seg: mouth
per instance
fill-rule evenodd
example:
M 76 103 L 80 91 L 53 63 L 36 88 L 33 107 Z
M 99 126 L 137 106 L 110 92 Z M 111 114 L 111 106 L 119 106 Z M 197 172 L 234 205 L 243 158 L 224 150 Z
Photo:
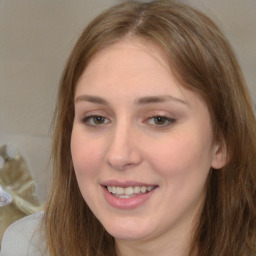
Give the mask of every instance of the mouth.
M 115 197 L 125 199 L 131 198 L 149 193 L 151 191 L 157 187 L 158 186 L 131 186 L 127 187 L 111 186 L 105 186 L 105 187 L 109 193 L 110 193 Z
M 154 197 L 155 192 L 158 190 L 159 186 L 154 184 L 144 183 L 133 181 L 126 181 L 122 182 L 113 180 L 109 180 L 101 184 L 103 190 L 104 198 L 108 204 L 115 208 L 126 210 L 131 210 L 141 206 L 145 204 L 149 199 Z

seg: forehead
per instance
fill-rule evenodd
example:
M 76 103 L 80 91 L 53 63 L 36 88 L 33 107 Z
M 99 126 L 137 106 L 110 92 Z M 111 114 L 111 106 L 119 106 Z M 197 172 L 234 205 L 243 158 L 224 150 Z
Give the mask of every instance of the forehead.
M 198 105 L 198 99 L 201 103 L 199 105 L 204 105 L 204 101 L 194 92 L 184 87 L 176 78 L 173 74 L 172 70 L 166 55 L 161 48 L 152 43 L 137 39 L 124 39 L 102 50 L 96 54 L 82 74 L 78 82 L 76 91 L 75 98 L 82 95 L 97 96 L 102 97 L 108 101 L 127 103 L 136 101 L 141 98 L 163 95 L 168 95 L 181 101 L 185 102 L 189 102 L 189 105 Z
M 113 79 L 122 76 L 126 81 L 130 81 L 134 78 L 142 78 L 143 74 L 148 73 L 144 78 L 150 79 L 157 78 L 161 73 L 162 77 L 175 79 L 166 53 L 158 46 L 149 41 L 138 38 L 125 38 L 107 47 L 95 54 L 80 77 L 77 84 L 78 87 L 86 82 L 87 86 L 89 86 L 98 81 L 101 83 L 106 83 L 109 78 Z M 102 72 L 104 72 L 104 76 L 102 76 Z M 148 83 L 150 81 L 143 81 Z M 105 81 L 99 81 L 103 79 Z
M 146 40 L 142 38 L 138 38 L 134 37 L 128 38 L 128 37 L 120 40 L 104 48 L 95 54 L 86 69 L 91 66 L 91 62 L 93 62 L 97 61 L 104 56 L 107 56 L 115 54 L 114 53 L 118 54 L 122 53 L 123 55 L 126 51 L 129 55 L 131 52 L 135 52 L 137 54 L 144 55 L 144 57 L 152 58 L 159 62 L 160 65 L 165 66 L 169 66 L 168 61 L 166 54 L 160 47 L 149 40 Z M 136 65 L 136 62 L 132 63 Z M 111 61 L 111 59 L 108 60 Z

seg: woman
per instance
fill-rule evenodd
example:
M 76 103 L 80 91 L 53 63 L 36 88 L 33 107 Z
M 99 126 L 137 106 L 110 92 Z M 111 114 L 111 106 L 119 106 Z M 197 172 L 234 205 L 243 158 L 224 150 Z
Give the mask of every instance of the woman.
M 130 1 L 111 8 L 92 21 L 79 38 L 69 58 L 61 80 L 56 111 L 52 157 L 54 174 L 52 187 L 45 213 L 33 217 L 30 223 L 43 217 L 42 227 L 49 255 L 224 255 L 256 255 L 255 218 L 256 208 L 255 201 L 256 131 L 255 120 L 249 95 L 240 68 L 228 42 L 213 22 L 206 16 L 189 6 L 173 1 L 162 0 L 144 3 Z M 37 249 L 38 237 L 33 239 L 33 249 Z

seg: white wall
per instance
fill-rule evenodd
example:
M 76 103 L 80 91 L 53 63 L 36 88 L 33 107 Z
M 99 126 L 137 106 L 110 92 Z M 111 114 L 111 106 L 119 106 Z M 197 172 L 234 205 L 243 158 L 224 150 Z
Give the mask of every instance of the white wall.
M 50 147 L 49 130 L 59 79 L 66 59 L 79 34 L 89 20 L 106 7 L 119 1 L 115 0 L 78 0 L 74 1 L 62 0 L 0 0 L 0 142 L 15 144 L 27 160 L 38 186 L 40 198 L 44 199 L 49 177 L 46 171 Z M 222 28 L 230 39 L 239 59 L 249 85 L 254 102 L 256 102 L 256 7 L 256 0 L 190 0 L 188 1 L 209 13 Z

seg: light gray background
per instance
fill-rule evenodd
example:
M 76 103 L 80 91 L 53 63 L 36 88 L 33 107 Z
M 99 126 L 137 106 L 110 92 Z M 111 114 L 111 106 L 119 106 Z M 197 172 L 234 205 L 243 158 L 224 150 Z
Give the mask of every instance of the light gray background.
M 117 0 L 78 0 L 74 1 L 62 0 L 0 0 L 0 143 L 10 143 L 15 145 L 26 158 L 32 173 L 38 185 L 38 191 L 40 198 L 44 201 L 50 177 L 47 168 L 50 149 L 50 141 L 49 130 L 56 97 L 58 82 L 67 57 L 78 36 L 87 23 L 98 13 L 107 7 L 119 1 Z M 222 29 L 230 40 L 237 55 L 245 75 L 254 103 L 256 100 L 256 0 L 187 0 L 191 3 L 210 15 Z

